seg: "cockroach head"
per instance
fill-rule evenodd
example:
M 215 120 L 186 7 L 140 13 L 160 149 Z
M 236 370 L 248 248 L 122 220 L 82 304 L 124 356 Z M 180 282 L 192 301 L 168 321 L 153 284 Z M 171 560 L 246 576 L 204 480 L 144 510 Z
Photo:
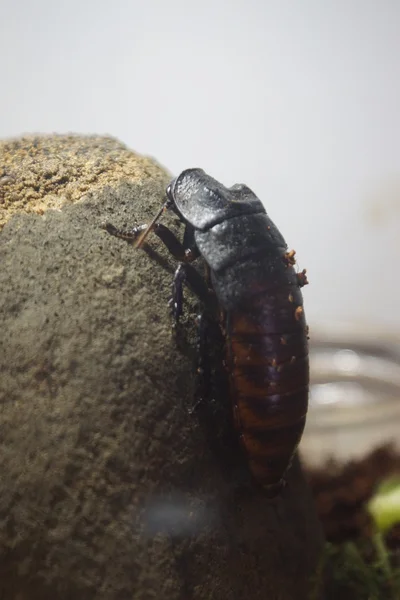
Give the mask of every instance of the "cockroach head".
M 166 191 L 170 207 L 187 223 L 200 230 L 205 230 L 227 219 L 247 214 L 265 212 L 263 205 L 257 197 L 246 185 L 240 184 L 227 188 L 198 168 L 184 170 L 178 177 L 171 182 Z

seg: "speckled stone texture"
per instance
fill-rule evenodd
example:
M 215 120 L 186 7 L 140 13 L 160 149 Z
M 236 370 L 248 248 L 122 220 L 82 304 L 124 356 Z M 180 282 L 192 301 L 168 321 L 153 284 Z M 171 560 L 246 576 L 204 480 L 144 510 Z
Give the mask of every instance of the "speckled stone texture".
M 308 598 L 322 543 L 320 528 L 297 461 L 290 471 L 287 487 L 279 500 L 270 501 L 253 487 L 241 493 L 210 445 L 208 434 L 193 408 L 193 344 L 179 344 L 172 334 L 168 303 L 174 262 L 154 235 L 149 242 L 159 255 L 158 260 L 107 234 L 100 226 L 107 220 L 121 227 L 147 221 L 160 205 L 169 175 L 153 161 L 136 155 L 111 138 L 66 136 L 29 137 L 0 143 L 0 273 L 0 407 L 0 600 L 291 600 Z M 193 298 L 188 303 L 190 313 L 194 311 Z M 167 214 L 164 222 L 174 222 Z

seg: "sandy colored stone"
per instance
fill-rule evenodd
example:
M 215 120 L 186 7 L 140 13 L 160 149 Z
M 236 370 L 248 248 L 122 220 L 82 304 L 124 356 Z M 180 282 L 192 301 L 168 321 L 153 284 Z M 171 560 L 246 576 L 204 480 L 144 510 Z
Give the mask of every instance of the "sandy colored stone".
M 169 176 L 160 167 L 107 138 L 80 138 L 68 136 L 6 142 L 8 173 L 25 173 L 19 195 L 15 184 L 7 183 L 7 212 L 14 212 L 0 234 L 0 560 L 0 598 L 7 600 L 297 600 L 308 599 L 323 540 L 310 495 L 296 460 L 290 472 L 282 498 L 270 502 L 260 490 L 243 482 L 236 437 L 219 439 L 220 417 L 210 409 L 193 410 L 195 349 L 193 335 L 196 303 L 189 293 L 182 339 L 172 335 L 168 302 L 171 290 L 171 274 L 177 265 L 153 235 L 150 255 L 108 235 L 100 226 L 107 220 L 120 227 L 147 221 L 160 205 Z M 46 187 L 43 164 L 55 159 L 67 178 Z M 37 184 L 40 191 L 32 202 L 47 208 L 39 214 L 32 210 L 28 196 Z M 62 198 L 60 210 L 47 210 L 54 198 Z M 75 201 L 65 201 L 67 189 L 79 190 L 73 197 Z M 164 222 L 176 228 L 173 216 L 164 215 Z M 54 147 L 64 159 L 53 157 Z
M 10 217 L 20 212 L 43 214 L 48 208 L 59 209 L 65 205 L 74 203 L 83 199 L 87 193 L 102 189 L 107 185 L 116 185 L 121 182 L 142 182 L 148 179 L 158 180 L 166 175 L 163 171 L 153 160 L 134 153 L 112 137 L 63 135 L 28 136 L 17 139 L 0 141 L 0 230 Z

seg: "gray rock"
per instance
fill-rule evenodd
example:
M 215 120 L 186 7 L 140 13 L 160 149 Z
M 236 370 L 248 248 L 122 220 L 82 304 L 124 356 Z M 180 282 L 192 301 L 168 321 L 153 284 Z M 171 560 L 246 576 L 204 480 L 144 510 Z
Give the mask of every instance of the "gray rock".
M 148 240 L 159 259 L 108 235 L 100 226 L 107 220 L 119 227 L 147 221 L 159 207 L 169 175 L 152 161 L 138 156 L 110 138 L 57 137 L 29 138 L 0 144 L 0 173 L 4 177 L 2 203 L 4 227 L 0 234 L 0 360 L 1 366 L 0 399 L 0 597 L 9 600 L 106 600 L 251 600 L 307 598 L 323 542 L 313 505 L 296 460 L 290 471 L 288 485 L 281 499 L 270 501 L 255 488 L 240 493 L 233 474 L 223 466 L 210 441 L 207 425 L 192 411 L 194 394 L 192 326 L 188 326 L 188 344 L 179 344 L 172 334 L 168 303 L 174 262 L 154 235 Z M 190 325 L 196 301 L 187 294 Z M 27 185 L 37 196 L 26 193 Z

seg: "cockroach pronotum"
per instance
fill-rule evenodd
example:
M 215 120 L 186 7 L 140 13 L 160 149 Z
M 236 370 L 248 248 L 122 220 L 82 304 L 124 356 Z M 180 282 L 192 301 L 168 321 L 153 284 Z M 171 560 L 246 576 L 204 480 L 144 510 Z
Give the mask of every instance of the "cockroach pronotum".
M 225 356 L 235 423 L 253 478 L 273 495 L 279 491 L 301 438 L 307 413 L 309 375 L 308 352 L 308 330 L 305 319 L 301 289 L 307 282 L 306 271 L 295 272 L 295 251 L 289 251 L 284 239 L 267 214 L 262 203 L 247 186 L 240 184 L 227 188 L 200 169 L 189 169 L 182 172 L 167 188 L 167 200 L 150 224 L 124 232 L 107 225 L 106 229 L 114 235 L 133 241 L 139 248 L 152 230 L 166 245 L 179 264 L 174 277 L 172 307 L 177 322 L 182 313 L 183 283 L 187 284 L 201 300 L 205 308 L 217 315 L 225 340 Z M 182 244 L 167 227 L 157 222 L 165 209 L 172 209 L 186 226 Z M 200 256 L 204 259 L 209 275 L 205 280 L 190 263 Z

